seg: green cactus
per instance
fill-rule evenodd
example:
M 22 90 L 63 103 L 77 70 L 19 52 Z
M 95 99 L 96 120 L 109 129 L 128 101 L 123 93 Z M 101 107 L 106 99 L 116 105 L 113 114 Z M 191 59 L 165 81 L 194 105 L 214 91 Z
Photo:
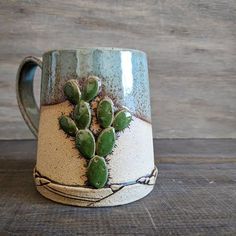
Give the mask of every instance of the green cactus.
M 98 189 L 104 187 L 107 181 L 108 177 L 108 170 L 107 165 L 103 157 L 98 156 L 94 156 L 90 161 L 88 167 L 87 173 L 89 184 Z
M 113 105 L 114 107 L 112 100 L 109 98 L 105 98 L 100 101 L 98 106 L 97 109 L 97 117 L 100 124 L 103 128 L 107 128 L 108 127 L 112 124 L 114 115 L 114 110 Z
M 71 136 L 75 136 L 77 131 L 78 131 L 78 127 L 77 129 L 75 122 L 69 117 L 64 115 L 61 115 L 59 118 L 59 124 L 61 128 L 65 133 Z
M 64 93 L 67 98 L 71 103 L 75 105 L 76 104 L 78 104 L 81 98 L 81 94 L 78 84 L 76 80 L 69 80 L 65 83 L 64 88 Z
M 132 117 L 131 113 L 126 110 L 122 110 L 118 112 L 115 115 L 113 123 L 113 127 L 114 127 L 116 131 L 121 131 L 128 127 L 132 119 Z
M 91 131 L 87 129 L 83 130 L 79 130 L 76 135 L 76 147 L 85 158 L 91 159 L 95 154 L 95 140 L 93 135 Z
M 81 100 L 80 103 L 75 106 L 74 113 L 74 119 L 76 124 L 79 129 L 83 129 L 88 128 L 91 122 L 91 114 L 90 105 L 86 102 L 83 100 Z
M 105 157 L 106 156 L 110 153 L 111 153 L 113 148 L 115 144 L 115 131 L 113 127 L 109 127 L 105 129 L 99 134 L 97 141 L 96 147 L 96 151 L 97 155 Z
M 75 137 L 75 146 L 83 157 L 90 160 L 88 165 L 87 174 L 89 185 L 99 189 L 106 185 L 108 178 L 108 168 L 105 159 L 112 151 L 115 145 L 116 136 L 115 132 L 121 131 L 128 127 L 132 119 L 131 113 L 125 109 L 120 110 L 114 115 L 115 108 L 112 100 L 108 97 L 101 97 L 99 94 L 101 84 L 99 78 L 95 76 L 90 76 L 85 80 L 81 97 L 80 89 L 76 80 L 70 80 L 65 83 L 64 88 L 65 97 L 75 106 L 73 112 L 70 117 L 63 115 L 59 118 L 59 124 L 65 133 L 71 136 Z M 91 123 L 91 119 L 95 120 L 95 123 Z M 100 133 L 95 132 L 96 128 Z M 97 137 L 95 142 L 94 134 Z
M 89 76 L 86 81 L 85 86 L 84 84 L 83 97 L 84 100 L 89 102 L 90 101 L 97 96 L 99 91 L 100 85 L 100 79 L 98 77 L 94 76 Z

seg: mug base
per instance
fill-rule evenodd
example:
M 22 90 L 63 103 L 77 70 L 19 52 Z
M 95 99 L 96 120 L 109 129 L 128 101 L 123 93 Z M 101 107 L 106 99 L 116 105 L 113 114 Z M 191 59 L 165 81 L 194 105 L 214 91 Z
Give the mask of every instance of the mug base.
M 115 206 L 127 204 L 133 202 L 142 198 L 149 194 L 153 189 L 157 175 L 157 169 L 156 167 L 149 176 L 145 176 L 140 178 L 134 182 L 119 184 L 112 184 L 106 187 L 100 189 L 96 189 L 88 187 L 78 186 L 69 186 L 56 183 L 52 181 L 45 177 L 41 176 L 39 172 L 35 168 L 34 173 L 34 178 L 37 190 L 40 194 L 49 199 L 56 202 L 68 205 L 71 205 L 83 207 L 102 207 Z

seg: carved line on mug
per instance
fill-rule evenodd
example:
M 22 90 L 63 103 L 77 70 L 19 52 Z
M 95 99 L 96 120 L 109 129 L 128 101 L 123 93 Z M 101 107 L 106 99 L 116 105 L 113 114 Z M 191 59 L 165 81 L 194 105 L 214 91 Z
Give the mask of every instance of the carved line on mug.
M 133 185 L 144 185 L 151 186 L 155 184 L 155 182 L 158 172 L 157 168 L 155 167 L 150 174 L 141 177 L 136 180 L 122 183 L 112 183 L 108 185 L 110 186 L 100 189 L 93 189 L 94 191 L 99 192 L 100 197 L 94 197 L 94 192 L 90 193 L 91 197 L 88 196 L 89 193 L 87 191 L 88 187 L 81 186 L 77 185 L 67 185 L 61 184 L 52 180 L 45 176 L 42 176 L 38 170 L 34 169 L 34 177 L 37 189 L 38 188 L 44 188 L 49 191 L 55 194 L 71 199 L 88 202 L 90 203 L 86 206 L 91 206 L 91 204 L 100 202 L 105 199 L 116 193 L 122 189 L 128 186 Z

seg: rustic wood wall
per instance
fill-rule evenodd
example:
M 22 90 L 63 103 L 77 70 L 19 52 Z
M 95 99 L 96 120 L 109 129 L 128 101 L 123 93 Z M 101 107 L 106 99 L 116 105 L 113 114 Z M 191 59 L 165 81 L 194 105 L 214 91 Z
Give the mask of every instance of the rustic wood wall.
M 40 56 L 46 50 L 58 48 L 71 48 L 91 46 L 107 46 L 135 48 L 148 52 L 149 59 L 152 105 L 152 113 L 154 137 L 169 138 L 236 138 L 236 0 L 230 0 L 116 0 L 112 1 L 106 0 L 86 0 L 82 1 L 72 0 L 0 0 L 0 7 L 0 138 L 28 138 L 32 137 L 20 115 L 15 98 L 15 77 L 17 66 L 23 57 L 30 55 Z

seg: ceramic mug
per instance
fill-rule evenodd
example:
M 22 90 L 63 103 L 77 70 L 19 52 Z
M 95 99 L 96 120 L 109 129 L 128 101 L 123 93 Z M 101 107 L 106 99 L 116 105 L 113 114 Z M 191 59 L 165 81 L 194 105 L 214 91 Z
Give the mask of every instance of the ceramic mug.
M 81 48 L 74 50 L 52 50 L 43 54 L 42 61 L 34 57 L 26 57 L 19 66 L 17 77 L 17 100 L 24 119 L 34 135 L 38 138 L 37 151 L 37 159 L 34 171 L 34 178 L 37 190 L 45 197 L 57 202 L 70 205 L 94 207 L 120 205 L 135 201 L 145 196 L 152 191 L 157 175 L 157 169 L 154 164 L 148 73 L 146 54 L 141 51 L 129 49 L 109 48 Z M 36 104 L 33 92 L 33 81 L 35 70 L 38 66 L 42 69 L 41 81 L 40 110 Z

